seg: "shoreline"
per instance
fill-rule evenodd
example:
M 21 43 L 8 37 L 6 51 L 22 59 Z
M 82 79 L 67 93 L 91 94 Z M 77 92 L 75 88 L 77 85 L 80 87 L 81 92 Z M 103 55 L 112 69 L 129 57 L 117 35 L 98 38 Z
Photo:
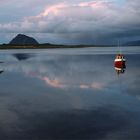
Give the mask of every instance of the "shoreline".
M 110 47 L 108 48 L 113 47 L 118 47 L 115 45 L 41 45 L 43 44 L 35 45 L 11 45 L 3 44 L 5 45 L 0 45 L 0 50 L 7 50 L 22 49 L 65 49 L 74 48 L 72 49 L 77 48 L 97 48 Z M 121 46 L 125 48 L 128 47 L 140 47 L 140 46 Z
M 69 48 L 83 48 L 94 47 L 92 48 L 97 47 L 115 47 L 112 45 L 108 46 L 110 45 L 0 45 L 0 50 L 15 49 L 53 49 L 66 48 L 64 49 Z

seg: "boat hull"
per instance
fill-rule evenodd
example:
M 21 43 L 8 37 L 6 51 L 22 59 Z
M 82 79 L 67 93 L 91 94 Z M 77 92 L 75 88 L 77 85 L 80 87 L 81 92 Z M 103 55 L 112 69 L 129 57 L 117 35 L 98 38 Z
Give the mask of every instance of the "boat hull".
M 120 68 L 125 68 L 126 66 L 125 65 L 125 61 L 115 61 L 114 64 L 115 67 Z

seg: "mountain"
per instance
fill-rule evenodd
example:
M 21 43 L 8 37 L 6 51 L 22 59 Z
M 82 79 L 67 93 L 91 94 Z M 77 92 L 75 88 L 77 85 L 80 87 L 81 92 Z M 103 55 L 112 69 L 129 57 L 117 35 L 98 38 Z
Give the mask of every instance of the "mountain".
M 125 43 L 124 45 L 129 46 L 140 46 L 140 40 L 135 40 L 137 41 L 130 41 Z
M 19 34 L 8 43 L 11 45 L 37 45 L 38 43 L 34 38 L 27 36 L 23 34 Z

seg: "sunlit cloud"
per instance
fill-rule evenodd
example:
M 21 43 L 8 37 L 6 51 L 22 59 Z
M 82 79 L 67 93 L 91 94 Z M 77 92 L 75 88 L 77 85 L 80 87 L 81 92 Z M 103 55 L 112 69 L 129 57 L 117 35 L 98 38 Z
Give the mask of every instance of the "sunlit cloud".
M 63 3 L 59 3 L 61 4 L 54 5 L 46 8 L 43 13 L 40 14 L 40 16 L 44 16 L 44 17 L 49 15 L 50 14 L 55 14 L 53 15 L 57 16 L 58 12 L 63 8 L 67 6 Z

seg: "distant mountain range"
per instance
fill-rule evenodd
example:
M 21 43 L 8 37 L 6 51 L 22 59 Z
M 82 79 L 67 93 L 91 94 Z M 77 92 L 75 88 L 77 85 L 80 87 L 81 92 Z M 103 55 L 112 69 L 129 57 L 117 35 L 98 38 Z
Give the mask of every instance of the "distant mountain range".
M 9 42 L 9 45 L 35 45 L 39 44 L 34 38 L 27 36 L 23 34 L 19 34 Z
M 123 45 L 128 46 L 140 46 L 140 40 L 135 40 L 137 41 L 130 41 L 123 44 Z

